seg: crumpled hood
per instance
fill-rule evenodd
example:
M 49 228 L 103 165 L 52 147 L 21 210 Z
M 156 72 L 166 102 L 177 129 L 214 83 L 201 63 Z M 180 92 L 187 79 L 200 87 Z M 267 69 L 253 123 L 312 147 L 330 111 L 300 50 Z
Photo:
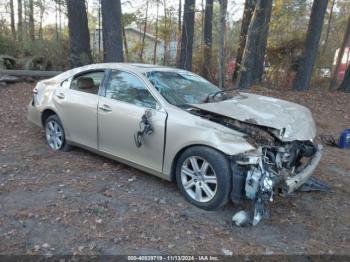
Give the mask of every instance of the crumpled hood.
M 314 138 L 316 134 L 316 129 L 314 120 L 309 109 L 303 106 L 294 103 L 279 99 L 247 93 L 239 93 L 241 94 L 231 99 L 212 103 L 197 104 L 193 104 L 194 107 L 245 122 L 267 127 L 270 127 L 281 131 L 285 129 L 283 136 L 281 140 L 285 141 L 302 140 L 309 140 Z

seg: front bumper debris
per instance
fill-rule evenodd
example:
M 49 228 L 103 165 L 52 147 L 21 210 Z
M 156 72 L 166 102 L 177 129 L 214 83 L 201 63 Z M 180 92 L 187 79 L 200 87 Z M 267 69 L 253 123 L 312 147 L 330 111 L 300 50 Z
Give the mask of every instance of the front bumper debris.
M 292 177 L 287 178 L 285 182 L 286 184 L 286 189 L 287 193 L 291 193 L 295 191 L 299 188 L 305 183 L 306 183 L 316 168 L 320 161 L 322 157 L 323 151 L 323 146 L 321 145 L 317 145 L 316 148 L 317 148 L 316 152 L 310 161 L 301 172 Z

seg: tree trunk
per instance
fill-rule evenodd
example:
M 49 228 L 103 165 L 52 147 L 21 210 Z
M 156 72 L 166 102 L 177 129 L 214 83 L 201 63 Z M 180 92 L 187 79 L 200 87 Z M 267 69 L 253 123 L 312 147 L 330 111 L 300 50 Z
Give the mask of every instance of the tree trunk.
M 241 64 L 245 47 L 246 43 L 246 40 L 249 27 L 253 14 L 256 3 L 256 0 L 245 0 L 244 12 L 242 21 L 240 34 L 239 41 L 239 48 L 238 48 L 235 62 L 235 66 L 234 71 L 232 77 L 232 81 L 236 80 L 239 74 L 241 68 Z
M 101 0 L 99 0 L 98 3 L 98 53 L 99 61 L 101 61 L 101 47 L 102 33 L 101 18 L 102 14 L 101 16 Z M 124 33 L 124 32 L 123 30 L 123 35 Z M 124 30 L 124 26 L 123 29 Z
M 11 30 L 12 36 L 15 41 L 16 38 L 16 34 L 15 21 L 14 6 L 13 0 L 10 0 L 10 12 L 11 26 Z
M 180 62 L 179 67 L 183 69 L 191 71 L 192 67 L 192 63 L 193 43 L 194 28 L 195 6 L 195 0 L 185 0 L 183 19 L 182 37 L 181 41 L 181 45 Z
M 18 17 L 17 32 L 18 41 L 20 41 L 20 43 L 23 39 L 23 22 L 22 5 L 22 0 L 17 0 L 18 13 Z
M 102 14 L 102 25 L 104 56 L 104 62 L 123 62 L 123 51 L 122 30 L 121 15 L 122 17 L 121 9 L 121 5 L 120 0 L 116 0 L 112 1 L 108 0 L 102 0 L 101 4 Z
M 34 41 L 35 39 L 35 35 L 34 18 L 34 7 L 33 0 L 29 0 L 29 14 L 28 12 L 29 18 L 29 34 L 31 41 Z
M 39 28 L 38 33 L 39 39 L 43 39 L 43 20 L 45 9 L 45 1 L 42 0 L 38 3 L 40 3 L 39 8 L 40 8 L 39 17 Z
M 315 62 L 320 39 L 324 22 L 324 18 L 327 8 L 328 0 L 314 0 L 311 12 L 308 28 L 303 56 L 300 62 L 294 83 L 293 88 L 298 91 L 306 90 L 309 88 L 313 69 Z
M 203 53 L 204 43 L 204 27 L 205 17 L 205 13 L 204 0 L 201 0 L 201 34 L 202 36 L 200 41 L 201 41 L 200 43 L 201 53 Z
M 55 32 L 57 42 L 59 40 L 58 25 L 58 0 L 56 0 L 55 3 Z
M 146 2 L 145 19 L 144 23 L 143 34 L 142 39 L 140 52 L 139 57 L 141 62 L 143 62 L 143 54 L 145 46 L 145 38 L 147 29 L 148 15 L 148 11 L 149 1 L 147 0 Z
M 227 2 L 227 0 L 220 0 L 220 24 L 218 40 L 219 55 L 218 70 L 218 79 L 219 87 L 220 89 L 224 89 L 225 79 L 225 44 L 224 46 L 225 40 L 226 22 Z
M 168 45 L 167 32 L 167 13 L 166 4 L 166 0 L 163 1 L 164 13 L 164 41 L 163 45 L 164 44 L 163 48 L 164 48 L 163 60 L 163 64 L 166 65 L 168 61 L 167 50 Z
M 202 76 L 210 81 L 211 77 L 211 70 L 210 72 L 211 67 L 212 47 L 212 31 L 213 9 L 213 0 L 206 0 L 204 24 L 204 32 L 203 36 L 204 40 L 203 57 L 202 68 Z
M 86 8 L 84 0 L 67 0 L 68 22 L 69 31 L 70 53 L 70 61 L 71 67 L 78 67 L 83 65 L 90 64 L 92 61 L 90 46 L 90 39 L 88 26 L 88 22 Z
M 323 52 L 327 51 L 326 50 L 326 47 L 328 42 L 330 30 L 331 29 L 331 25 L 335 3 L 336 0 L 333 0 L 332 3 L 330 10 L 330 12 L 328 22 L 327 28 L 326 35 L 323 47 Z
M 333 89 L 336 85 L 337 81 L 339 68 L 344 54 L 345 49 L 349 41 L 350 35 L 350 16 L 349 16 L 346 29 L 345 32 L 341 47 L 340 48 L 337 57 L 336 64 L 333 69 L 329 89 Z
M 153 64 L 156 64 L 157 62 L 157 52 L 158 36 L 158 28 L 159 12 L 159 0 L 156 0 L 156 14 L 155 31 L 155 38 L 156 38 L 155 40 L 153 54 Z
M 178 13 L 178 35 L 177 39 L 176 54 L 176 65 L 179 65 L 180 63 L 180 59 L 181 47 L 180 49 L 181 43 L 181 32 L 182 24 L 181 20 L 182 10 L 182 0 L 179 0 Z
M 347 69 L 343 80 L 339 87 L 339 90 L 343 91 L 347 93 L 350 93 L 350 64 Z
M 63 0 L 59 0 L 58 4 L 58 8 L 59 24 L 59 32 L 61 35 L 62 31 L 62 3 L 61 1 Z
M 246 43 L 242 60 L 242 68 L 237 80 L 237 86 L 240 88 L 248 88 L 253 85 L 261 82 L 264 69 L 265 56 L 267 43 L 267 40 L 272 9 L 272 0 L 257 0 L 254 12 L 248 31 Z

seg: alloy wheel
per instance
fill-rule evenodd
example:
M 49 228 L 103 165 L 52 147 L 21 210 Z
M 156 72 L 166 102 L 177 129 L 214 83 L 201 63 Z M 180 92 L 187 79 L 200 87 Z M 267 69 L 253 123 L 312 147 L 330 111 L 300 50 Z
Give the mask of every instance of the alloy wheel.
M 181 168 L 181 181 L 184 188 L 186 192 L 190 197 L 196 201 L 203 203 L 208 202 L 212 200 L 216 194 L 217 188 L 217 177 L 215 172 L 209 162 L 202 158 L 197 156 L 191 156 L 186 159 L 183 164 Z
M 63 132 L 63 130 L 60 124 L 55 121 L 51 120 L 47 123 L 46 128 L 46 138 L 49 145 L 53 150 L 58 150 L 62 147 L 64 139 Z

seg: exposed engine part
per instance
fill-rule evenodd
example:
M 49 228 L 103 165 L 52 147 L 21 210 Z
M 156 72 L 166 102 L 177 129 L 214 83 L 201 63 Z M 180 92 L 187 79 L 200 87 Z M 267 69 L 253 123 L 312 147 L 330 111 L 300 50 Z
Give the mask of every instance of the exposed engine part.
M 146 135 L 148 136 L 152 134 L 153 132 L 153 127 L 152 127 L 150 119 L 151 115 L 149 111 L 146 111 L 144 115 L 143 114 L 139 125 L 139 131 L 137 131 L 134 135 L 134 139 L 135 143 L 138 148 L 142 146 L 142 138 Z
M 195 108 L 191 108 L 190 112 L 192 113 L 208 119 L 212 121 L 233 129 L 245 134 L 246 134 L 246 138 L 248 142 L 254 146 L 265 145 L 274 145 L 277 140 L 271 132 L 269 132 L 269 128 L 256 125 L 254 122 L 254 119 L 248 119 L 247 122 L 244 122 L 227 117 L 217 114 L 203 110 Z
M 279 177 L 277 173 L 270 169 L 269 164 L 265 163 L 264 157 L 261 157 L 258 165 L 252 167 L 247 171 L 247 175 L 245 185 L 245 195 L 247 198 L 252 200 L 253 206 L 252 210 L 248 212 L 244 211 L 239 211 L 232 217 L 232 221 L 239 226 L 246 226 L 250 225 L 254 226 L 258 224 L 264 216 L 266 212 L 265 209 L 265 203 L 273 201 L 274 189 L 274 185 L 279 182 Z
M 294 175 L 303 173 L 302 169 L 306 169 L 309 164 L 317 159 L 317 154 L 320 154 L 319 149 L 310 141 L 294 141 L 283 145 L 275 146 L 267 146 L 259 147 L 256 153 L 244 154 L 234 157 L 233 160 L 239 163 L 241 170 L 246 176 L 244 185 L 242 188 L 241 176 L 233 181 L 239 180 L 241 188 L 235 187 L 233 188 L 244 194 L 246 198 L 252 200 L 253 205 L 251 211 L 238 211 L 232 218 L 233 223 L 239 226 L 253 226 L 259 223 L 266 213 L 265 207 L 267 203 L 272 202 L 275 192 L 288 192 L 288 190 L 284 190 L 287 179 Z M 312 180 L 306 183 L 304 189 L 308 191 L 314 189 L 327 190 L 327 186 Z M 302 158 L 309 158 L 314 157 L 308 164 L 303 165 Z M 236 197 L 237 193 L 231 194 L 231 198 Z M 247 158 L 255 160 L 251 161 Z M 255 161 L 255 164 L 250 164 Z M 258 156 L 259 161 L 256 160 Z
M 260 181 L 262 175 L 260 171 L 261 170 L 255 169 L 248 171 L 245 185 L 245 189 L 246 197 L 249 199 L 254 200 L 256 197 L 257 193 L 259 189 Z
M 265 201 L 273 201 L 273 188 L 276 183 L 277 185 L 279 175 L 271 169 L 265 161 L 264 157 L 262 157 L 257 167 L 254 166 L 248 171 L 246 180 L 245 189 L 246 197 L 253 200 L 258 199 Z
M 273 167 L 277 170 L 284 168 L 288 170 L 292 173 L 301 166 L 301 159 L 305 157 L 308 158 L 313 156 L 317 150 L 315 145 L 310 141 L 294 141 L 292 142 L 285 143 L 278 146 L 270 146 L 262 147 L 263 154 L 266 159 L 266 163 Z
M 231 128 L 241 132 L 247 134 L 247 141 L 251 144 L 255 146 L 264 145 L 274 145 L 276 141 L 276 138 L 266 130 L 262 127 L 254 125 L 256 124 L 242 122 L 240 121 L 225 117 L 221 117 L 219 120 L 227 126 Z

